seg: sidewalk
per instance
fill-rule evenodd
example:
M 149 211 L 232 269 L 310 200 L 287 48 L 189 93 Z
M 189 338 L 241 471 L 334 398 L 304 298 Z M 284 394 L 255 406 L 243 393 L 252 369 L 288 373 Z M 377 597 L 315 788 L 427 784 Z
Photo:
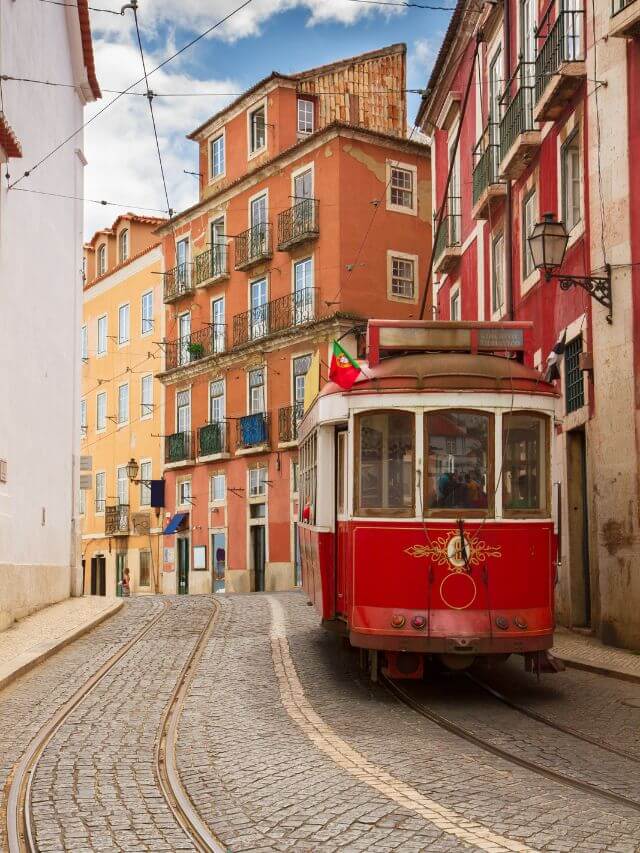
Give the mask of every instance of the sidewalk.
M 0 689 L 20 674 L 46 658 L 65 645 L 83 634 L 120 609 L 123 603 L 121 598 L 98 596 L 86 596 L 69 599 L 44 608 L 19 621 L 0 634 Z
M 554 638 L 555 642 L 552 651 L 553 655 L 563 661 L 569 666 L 606 674 L 613 674 L 617 677 L 629 680 L 640 681 L 640 652 L 638 653 L 605 645 L 595 637 L 570 631 L 566 628 L 558 627 Z

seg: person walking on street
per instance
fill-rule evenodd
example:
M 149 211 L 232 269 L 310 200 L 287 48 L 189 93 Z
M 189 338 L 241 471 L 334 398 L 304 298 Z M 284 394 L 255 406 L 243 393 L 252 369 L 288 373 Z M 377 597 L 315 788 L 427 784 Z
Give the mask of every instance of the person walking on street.
M 124 570 L 123 577 L 121 583 L 122 597 L 130 597 L 131 593 L 130 578 L 130 571 L 127 566 Z

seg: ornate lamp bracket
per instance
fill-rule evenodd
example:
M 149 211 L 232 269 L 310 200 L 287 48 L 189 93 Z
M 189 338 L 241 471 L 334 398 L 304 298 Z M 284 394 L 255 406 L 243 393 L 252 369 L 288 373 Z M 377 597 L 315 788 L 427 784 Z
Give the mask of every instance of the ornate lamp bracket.
M 612 322 L 612 305 L 611 274 L 610 265 L 605 266 L 606 276 L 595 276 L 589 277 L 573 276 L 561 274 L 557 275 L 561 290 L 568 290 L 575 286 L 579 286 L 587 292 L 594 299 L 609 310 L 606 319 L 610 325 Z

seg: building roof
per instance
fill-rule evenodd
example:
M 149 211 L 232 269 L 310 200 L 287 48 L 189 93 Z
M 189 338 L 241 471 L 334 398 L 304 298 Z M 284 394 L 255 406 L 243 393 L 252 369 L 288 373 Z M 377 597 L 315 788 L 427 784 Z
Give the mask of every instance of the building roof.
M 88 0 L 77 0 L 78 14 L 79 19 L 84 63 L 87 72 L 87 76 L 91 91 L 96 99 L 101 98 L 101 91 L 97 80 L 94 57 L 89 13 Z
M 107 278 L 116 272 L 129 265 L 153 250 L 160 247 L 160 242 L 155 242 L 133 255 L 129 256 L 126 260 L 119 263 L 107 270 L 103 274 L 85 282 L 83 287 L 83 291 L 86 292 L 95 285 Z
M 343 59 L 324 65 L 287 75 L 273 70 L 270 75 L 263 78 L 225 107 L 213 115 L 188 135 L 187 139 L 196 139 L 203 130 L 251 96 L 274 80 L 279 80 L 291 82 L 302 82 L 312 77 L 332 72 L 355 63 L 397 53 L 406 53 L 406 45 L 402 43 L 392 44 L 392 45 Z
M 360 125 L 338 121 L 334 121 L 315 132 L 306 136 L 287 148 L 280 151 L 271 158 L 251 170 L 244 173 L 223 187 L 217 192 L 202 198 L 189 207 L 178 213 L 171 218 L 163 220 L 163 224 L 157 229 L 155 233 L 163 233 L 163 227 L 174 225 L 180 220 L 192 213 L 202 206 L 211 204 L 216 197 L 225 193 L 296 151 L 305 147 L 310 141 L 320 139 L 333 133 L 339 134 L 341 130 L 355 131 L 364 136 L 370 137 L 373 143 L 378 140 L 391 142 L 399 148 L 413 148 L 416 152 L 426 155 L 430 155 L 430 146 L 422 142 L 365 128 Z
M 22 151 L 21 146 L 14 132 L 5 117 L 4 113 L 0 110 L 0 148 L 2 148 L 8 158 L 11 157 L 17 158 L 22 156 Z
M 123 220 L 135 223 L 151 225 L 157 226 L 162 224 L 168 220 L 162 217 L 153 217 L 137 215 L 130 212 L 118 215 L 110 227 L 106 227 L 102 229 L 97 230 L 90 239 L 84 244 L 84 248 L 89 249 L 93 249 L 97 240 L 100 236 L 115 236 L 117 232 L 119 224 Z

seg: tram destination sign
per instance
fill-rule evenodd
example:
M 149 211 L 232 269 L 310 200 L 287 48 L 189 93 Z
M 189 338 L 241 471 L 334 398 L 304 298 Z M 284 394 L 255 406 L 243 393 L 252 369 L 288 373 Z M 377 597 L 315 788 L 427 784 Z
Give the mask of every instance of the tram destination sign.
M 497 349 L 502 347 L 506 349 L 518 349 L 524 347 L 524 333 L 522 329 L 505 329 L 487 328 L 478 330 L 478 349 Z

